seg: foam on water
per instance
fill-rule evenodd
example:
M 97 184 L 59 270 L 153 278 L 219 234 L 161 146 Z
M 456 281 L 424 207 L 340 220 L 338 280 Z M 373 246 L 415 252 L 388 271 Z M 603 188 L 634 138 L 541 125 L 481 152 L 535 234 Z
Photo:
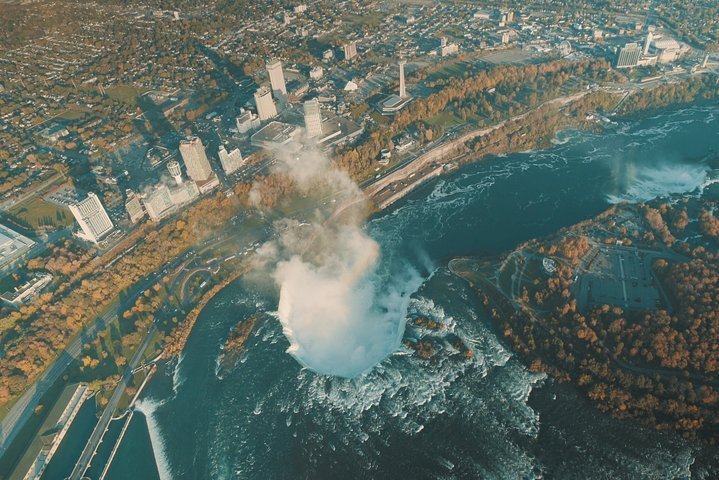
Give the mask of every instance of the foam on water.
M 164 405 L 166 401 L 159 401 L 148 398 L 142 398 L 136 402 L 135 409 L 144 415 L 147 426 L 154 457 L 160 480 L 173 480 L 172 472 L 169 463 L 164 440 L 161 429 L 157 421 L 155 413 L 160 406 Z
M 706 182 L 708 169 L 704 165 L 692 164 L 667 164 L 654 167 L 638 167 L 635 173 L 627 173 L 623 181 L 626 182 L 626 187 L 621 191 L 607 195 L 607 201 L 614 204 L 623 202 L 638 203 L 661 197 L 679 193 L 689 193 L 701 188 Z

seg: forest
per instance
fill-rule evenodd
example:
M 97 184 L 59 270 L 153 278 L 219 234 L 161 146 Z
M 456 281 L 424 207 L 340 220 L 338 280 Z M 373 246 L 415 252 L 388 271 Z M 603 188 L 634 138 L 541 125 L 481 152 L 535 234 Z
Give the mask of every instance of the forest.
M 509 345 L 523 357 L 532 370 L 546 372 L 561 381 L 576 385 L 600 410 L 619 418 L 630 418 L 657 428 L 676 430 L 688 438 L 699 438 L 714 444 L 719 440 L 719 382 L 716 377 L 719 366 L 719 220 L 716 213 L 716 200 L 655 201 L 636 207 L 637 218 L 644 223 L 637 232 L 629 233 L 625 227 L 617 228 L 617 221 L 631 206 L 617 207 L 592 220 L 571 228 L 554 237 L 533 242 L 524 247 L 555 259 L 560 263 L 555 275 L 537 277 L 530 291 L 525 287 L 521 300 L 522 307 L 515 311 L 493 307 L 491 311 Z M 590 249 L 592 234 L 599 227 L 605 231 L 614 230 L 618 235 L 601 240 L 607 244 L 631 244 L 658 250 L 667 249 L 685 257 L 684 261 L 656 259 L 652 266 L 670 304 L 656 309 L 638 311 L 605 304 L 579 310 L 573 288 L 578 266 Z M 497 304 L 485 290 L 479 293 L 486 306 Z M 688 236 L 691 240 L 687 242 L 675 241 Z

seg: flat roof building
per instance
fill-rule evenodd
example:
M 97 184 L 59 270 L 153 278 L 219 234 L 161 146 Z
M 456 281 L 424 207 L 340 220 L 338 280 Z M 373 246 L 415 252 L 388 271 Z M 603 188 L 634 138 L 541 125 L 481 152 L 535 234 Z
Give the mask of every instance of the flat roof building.
M 233 173 L 239 169 L 243 164 L 243 157 L 238 147 L 228 152 L 223 144 L 219 147 L 218 154 L 221 163 L 224 171 L 228 175 Z
M 259 148 L 273 149 L 278 148 L 288 147 L 298 135 L 298 128 L 292 125 L 276 121 L 273 121 L 251 136 L 251 144 Z M 299 145 L 293 148 L 293 150 L 299 149 Z
M 254 98 L 260 121 L 268 120 L 277 116 L 277 111 L 270 90 L 266 86 L 262 86 L 254 93 Z
M 100 239 L 113 230 L 114 226 L 98 197 L 95 193 L 90 192 L 86 198 L 77 202 L 69 204 L 69 207 L 81 229 L 79 236 L 94 243 L 98 243 Z
M 352 41 L 343 45 L 344 56 L 346 60 L 351 60 L 357 56 L 357 48 L 356 41 Z
M 3 267 L 19 258 L 35 246 L 35 242 L 24 236 L 5 226 L 0 225 L 0 267 Z
M 183 140 L 180 144 L 179 150 L 186 167 L 188 176 L 192 179 L 198 182 L 207 180 L 213 173 L 202 142 L 199 137 L 190 137 Z
M 304 120 L 306 131 L 307 138 L 314 138 L 322 135 L 322 117 L 319 100 L 315 99 L 304 102 Z
M 266 68 L 268 72 L 273 93 L 276 97 L 280 98 L 287 95 L 287 91 L 281 61 L 279 60 L 273 60 L 267 63 Z
M 168 215 L 174 212 L 175 206 L 170 195 L 169 188 L 163 184 L 154 189 L 153 191 L 146 195 L 142 202 L 151 220 L 157 222 Z
M 134 192 L 129 191 L 125 205 L 125 208 L 130 220 L 133 224 L 138 222 L 142 218 L 145 216 L 145 211 L 142 206 L 140 199 Z
M 640 46 L 636 43 L 627 43 L 624 47 L 620 49 L 617 60 L 616 68 L 631 68 L 637 66 L 639 62 L 642 52 Z
M 48 284 L 52 281 L 52 276 L 47 273 L 36 273 L 28 281 L 10 291 L 0 294 L 0 298 L 5 303 L 12 307 L 16 308 L 23 304 L 27 303 L 31 299 Z

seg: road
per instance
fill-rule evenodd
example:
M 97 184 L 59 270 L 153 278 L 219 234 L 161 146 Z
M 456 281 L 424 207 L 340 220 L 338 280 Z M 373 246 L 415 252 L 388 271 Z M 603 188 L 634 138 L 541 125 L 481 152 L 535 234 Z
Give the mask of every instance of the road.
M 96 452 L 98 446 L 107 429 L 119 402 L 129 382 L 133 377 L 133 371 L 139 364 L 157 329 L 154 321 L 150 328 L 128 364 L 122 376 L 101 416 L 69 478 L 79 480 L 83 476 Z
M 120 312 L 133 303 L 136 295 L 150 287 L 159 280 L 162 274 L 160 270 L 149 276 L 128 290 L 126 300 L 112 307 L 79 334 L 71 342 L 47 369 L 40 376 L 33 384 L 15 403 L 0 423 L 0 457 L 4 454 L 23 426 L 32 415 L 40 400 L 50 388 L 60 377 L 71 363 L 81 355 L 83 345 L 94 340 L 98 333 L 102 331 L 117 318 Z M 184 258 L 179 258 L 172 261 L 169 265 L 178 265 Z

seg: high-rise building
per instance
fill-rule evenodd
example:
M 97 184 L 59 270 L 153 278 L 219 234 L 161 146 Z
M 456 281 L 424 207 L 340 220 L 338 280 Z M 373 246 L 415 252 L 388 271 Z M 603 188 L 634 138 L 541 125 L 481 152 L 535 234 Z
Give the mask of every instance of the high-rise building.
M 400 58 L 399 63 L 399 94 L 400 98 L 406 98 L 407 96 L 405 84 L 404 67 L 406 64 L 406 60 Z
M 304 119 L 307 138 L 313 138 L 322 135 L 322 117 L 319 100 L 315 99 L 304 102 Z
M 168 161 L 167 167 L 169 172 L 175 181 L 178 185 L 182 184 L 181 168 L 179 163 L 175 160 Z
M 273 93 L 278 99 L 287 95 L 287 91 L 281 63 L 279 60 L 274 60 L 266 64 L 266 68 L 268 72 Z
M 346 43 L 343 47 L 345 60 L 352 60 L 355 56 L 356 58 L 357 54 L 356 41 L 352 41 L 348 43 Z
M 199 137 L 191 137 L 181 141 L 179 149 L 187 170 L 188 176 L 193 180 L 200 182 L 207 180 L 213 173 L 203 145 Z
M 259 119 L 263 121 L 270 119 L 278 115 L 270 90 L 266 87 L 262 86 L 255 92 L 254 97 L 257 108 Z
M 639 62 L 641 55 L 642 51 L 637 43 L 627 43 L 619 52 L 617 60 L 616 68 L 629 68 L 637 66 Z
M 650 30 L 647 35 L 644 45 L 643 51 L 643 55 L 647 55 L 649 52 L 650 47 L 653 39 L 653 34 Z
M 223 168 L 226 174 L 231 174 L 239 169 L 243 164 L 243 159 L 239 148 L 236 148 L 229 152 L 228 152 L 224 146 L 220 146 L 218 151 L 218 155 Z
M 90 241 L 96 243 L 114 228 L 113 224 L 96 194 L 90 192 L 86 198 L 70 204 L 69 208 L 81 228 L 82 232 L 81 237 Z

